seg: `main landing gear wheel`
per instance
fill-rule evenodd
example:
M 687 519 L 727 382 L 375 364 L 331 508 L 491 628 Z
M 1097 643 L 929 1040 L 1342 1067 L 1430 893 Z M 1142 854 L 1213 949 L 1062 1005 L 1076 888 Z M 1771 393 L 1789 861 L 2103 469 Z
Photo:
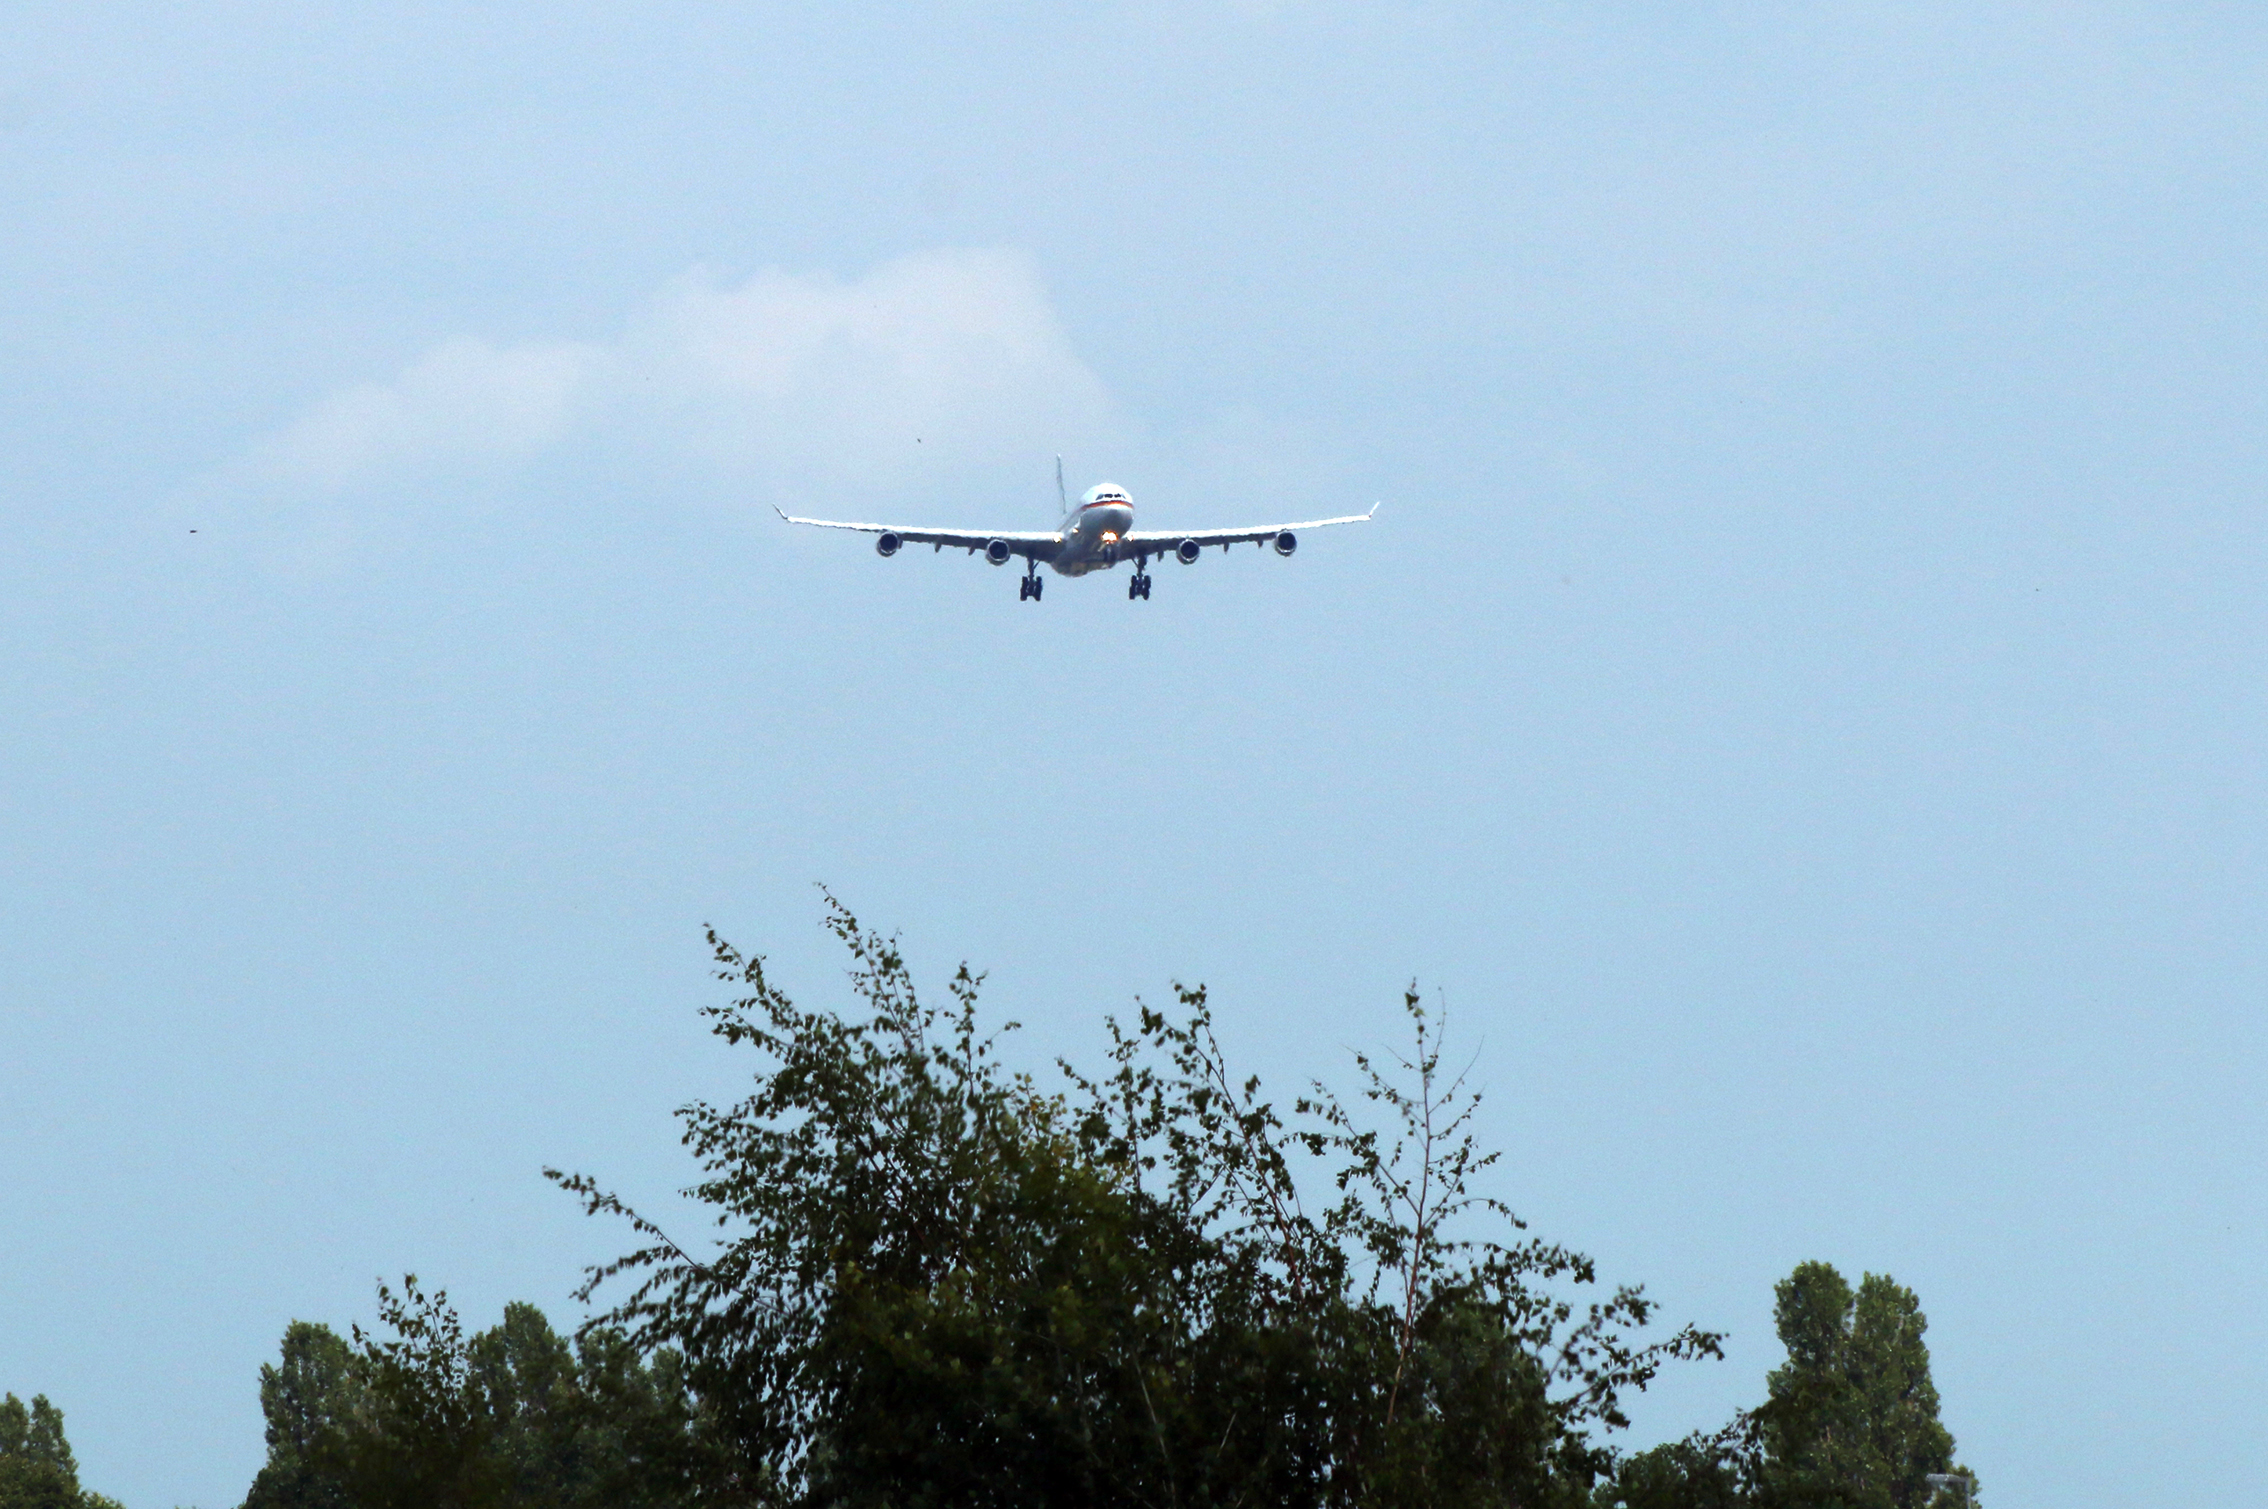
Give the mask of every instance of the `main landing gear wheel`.
M 1043 581 L 1036 573 L 1025 576 L 1020 582 L 1019 600 L 1039 600 L 1042 595 Z
M 1130 600 L 1139 599 L 1148 600 L 1151 592 L 1151 577 L 1145 572 L 1139 572 L 1130 579 L 1128 596 Z

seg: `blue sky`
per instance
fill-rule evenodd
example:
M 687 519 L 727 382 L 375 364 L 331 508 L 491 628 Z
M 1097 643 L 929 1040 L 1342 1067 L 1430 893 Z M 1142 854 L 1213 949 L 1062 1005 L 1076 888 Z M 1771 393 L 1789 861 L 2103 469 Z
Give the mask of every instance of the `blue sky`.
M 811 884 L 825 880 L 940 980 L 966 956 L 1033 1061 L 1093 1049 L 1102 1013 L 1204 979 L 1235 1051 L 1286 1089 L 1394 1035 L 1405 981 L 1439 990 L 1477 1060 L 1511 1203 L 1732 1345 L 1649 1396 L 1632 1445 L 1715 1424 L 1763 1393 L 1772 1282 L 1807 1257 L 1895 1275 L 1922 1295 L 1947 1420 L 2000 1509 L 2118 1503 L 2159 1482 L 2197 1503 L 2245 1503 L 2262 1475 L 2264 1181 L 2263 384 L 2268 23 L 2238 6 L 1147 4 L 1085 6 L 19 6 L 0 63 L 0 1139 L 0 1387 L 61 1403 L 89 1484 L 142 1506 L 237 1503 L 262 1455 L 254 1376 L 290 1318 L 366 1319 L 375 1277 L 416 1270 L 485 1322 L 511 1297 L 566 1315 L 579 1267 L 621 1247 L 537 1177 L 564 1163 L 663 1207 L 686 1173 L 667 1112 L 734 1079 L 698 1028 L 710 921 L 817 999 L 842 994 Z M 1075 483 L 1125 483 L 1147 528 L 1382 508 L 1377 524 L 1159 572 L 1152 601 L 1127 603 L 1120 572 L 1017 603 L 1008 571 L 781 527 L 770 509 L 1043 528 L 1059 450 Z

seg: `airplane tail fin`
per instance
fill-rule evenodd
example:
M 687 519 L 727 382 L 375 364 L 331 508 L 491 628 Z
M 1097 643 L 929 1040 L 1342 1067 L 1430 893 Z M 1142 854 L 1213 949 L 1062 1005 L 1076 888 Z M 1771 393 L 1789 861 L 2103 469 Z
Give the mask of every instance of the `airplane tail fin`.
M 1063 460 L 1059 453 L 1055 458 L 1056 464 L 1055 470 L 1059 496 L 1059 502 L 1062 514 L 1067 516 L 1069 512 L 1067 494 L 1064 479 Z

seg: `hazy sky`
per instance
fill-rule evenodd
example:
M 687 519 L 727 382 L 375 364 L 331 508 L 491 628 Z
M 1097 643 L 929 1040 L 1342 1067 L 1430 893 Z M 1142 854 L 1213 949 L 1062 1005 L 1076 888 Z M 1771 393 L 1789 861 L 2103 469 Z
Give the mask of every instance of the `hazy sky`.
M 1947 1421 L 1997 1509 L 2253 1501 L 2267 1466 L 2265 995 L 2268 17 L 2245 4 L 514 5 L 14 5 L 0 50 L 0 1387 L 61 1404 L 88 1483 L 141 1509 L 237 1503 L 264 1454 L 255 1379 L 289 1319 L 366 1320 L 380 1274 L 444 1284 L 478 1325 L 521 1297 L 566 1320 L 579 1267 L 625 1245 L 539 1179 L 564 1163 L 664 1209 L 687 1174 L 669 1110 L 737 1075 L 700 1029 L 711 921 L 815 1000 L 844 998 L 811 883 L 825 880 L 940 982 L 966 956 L 1033 1063 L 1092 1050 L 1102 1012 L 1206 980 L 1234 1051 L 1285 1089 L 1395 1035 L 1404 982 L 1442 991 L 1509 1155 L 1495 1193 L 1732 1344 L 1648 1397 L 1630 1445 L 1715 1425 L 1764 1391 L 1772 1283 L 1804 1258 L 1893 1274 L 1921 1294 Z M 1118 480 L 1156 528 L 1381 509 L 1376 524 L 1157 571 L 1153 601 L 1127 602 L 1122 571 L 1017 602 L 1012 571 L 780 525 L 771 510 L 1044 528 L 1060 450 L 1076 486 Z

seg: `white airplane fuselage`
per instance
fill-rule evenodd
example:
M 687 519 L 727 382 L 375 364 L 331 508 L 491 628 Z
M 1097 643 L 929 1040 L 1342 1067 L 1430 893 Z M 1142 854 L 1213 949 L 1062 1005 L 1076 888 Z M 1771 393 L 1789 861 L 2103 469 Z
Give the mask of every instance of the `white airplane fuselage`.
M 1061 524 L 1062 546 L 1051 563 L 1054 570 L 1069 577 L 1113 568 L 1119 560 L 1118 544 L 1132 529 L 1133 505 L 1123 490 L 1109 484 L 1096 486 L 1065 517 Z

